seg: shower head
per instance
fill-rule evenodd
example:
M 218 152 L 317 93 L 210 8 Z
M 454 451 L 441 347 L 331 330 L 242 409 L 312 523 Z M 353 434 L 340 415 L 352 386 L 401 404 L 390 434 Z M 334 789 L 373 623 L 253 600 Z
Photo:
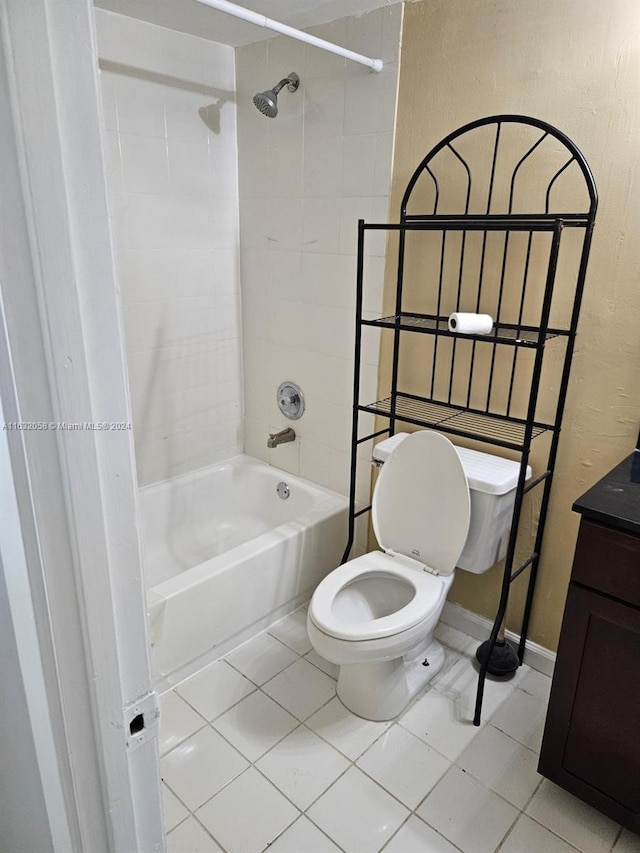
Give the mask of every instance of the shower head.
M 275 118 L 278 112 L 277 99 L 278 94 L 285 85 L 289 92 L 294 92 L 298 89 L 300 81 L 299 77 L 295 72 L 291 72 L 287 77 L 283 79 L 271 89 L 256 94 L 253 98 L 253 102 L 257 109 L 264 115 L 270 118 Z

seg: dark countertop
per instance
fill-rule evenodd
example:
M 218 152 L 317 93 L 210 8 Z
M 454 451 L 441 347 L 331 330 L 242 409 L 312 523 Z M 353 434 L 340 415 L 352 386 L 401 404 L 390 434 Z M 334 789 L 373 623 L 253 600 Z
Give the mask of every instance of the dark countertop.
M 636 450 L 573 503 L 572 509 L 587 518 L 624 530 L 640 534 L 640 450 Z

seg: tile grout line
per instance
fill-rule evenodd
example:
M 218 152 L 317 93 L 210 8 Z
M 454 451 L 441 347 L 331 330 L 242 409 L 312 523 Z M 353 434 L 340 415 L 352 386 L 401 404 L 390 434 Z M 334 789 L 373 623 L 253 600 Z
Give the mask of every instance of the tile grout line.
M 414 812 L 411 812 L 394 833 L 376 853 L 384 853 L 393 840 L 413 817 L 418 819 L 454 848 L 461 853 L 465 852 L 444 835 L 429 824 L 422 818 Z
M 292 661 L 265 681 L 262 685 L 257 684 L 225 658 L 219 659 L 226 663 L 243 678 L 247 680 L 254 688 L 250 693 L 210 720 L 206 719 L 201 712 L 178 692 L 179 684 L 166 692 L 174 692 L 204 721 L 204 725 L 200 727 L 169 750 L 166 755 L 190 737 L 202 731 L 206 726 L 210 726 L 229 746 L 245 760 L 249 762 L 249 766 L 227 783 L 202 804 L 198 806 L 199 810 L 230 784 L 241 776 L 252 767 L 271 785 L 293 806 L 297 813 L 293 821 L 278 834 L 277 839 L 286 832 L 301 816 L 305 816 L 324 836 L 330 838 L 325 831 L 314 822 L 307 813 L 353 766 L 362 773 L 382 791 L 409 812 L 405 819 L 387 841 L 380 850 L 387 846 L 404 825 L 414 816 L 423 823 L 428 826 L 439 835 L 442 834 L 416 813 L 434 789 L 453 767 L 466 772 L 458 763 L 461 754 L 453 761 L 443 754 L 429 743 L 404 727 L 398 719 L 392 721 L 366 747 L 353 758 L 344 753 L 320 733 L 315 731 L 307 725 L 308 721 L 337 697 L 335 693 L 305 718 L 301 719 L 294 714 L 263 690 L 264 686 L 302 659 L 330 678 L 335 682 L 334 678 L 305 657 L 312 649 L 302 654 L 282 640 L 272 634 L 266 629 L 263 633 L 296 655 L 296 659 Z M 349 762 L 348 766 L 333 780 L 331 784 L 318 795 L 306 808 L 302 809 L 294 803 L 290 799 L 256 764 L 278 746 L 286 737 L 303 728 L 315 735 Z M 427 793 L 413 809 L 408 806 L 394 794 L 388 790 L 365 770 L 358 766 L 357 762 L 385 735 L 389 733 L 395 725 L 400 726 L 402 731 L 414 737 L 449 763 L 449 767 L 435 783 Z M 270 746 L 266 752 L 256 758 L 255 762 L 250 760 L 221 733 L 215 727 L 213 723 L 241 702 L 253 695 L 257 690 L 296 720 L 297 725 L 275 743 Z M 511 833 L 514 827 L 538 789 L 540 782 L 522 810 L 493 790 L 489 788 L 479 779 L 470 773 L 471 777 L 486 790 L 493 794 L 513 808 L 518 809 L 518 814 L 508 831 L 495 850 L 499 849 Z M 442 689 L 438 690 L 438 684 L 428 684 L 418 694 L 409 705 L 405 712 L 409 711 L 413 706 L 432 690 L 436 689 L 439 694 L 449 698 L 446 690 Z M 168 789 L 187 810 L 188 815 L 173 828 L 172 832 L 185 822 L 190 814 L 197 822 L 217 844 L 219 843 L 215 838 L 201 823 L 194 812 L 187 808 L 171 787 L 167 785 Z M 460 661 L 467 657 L 463 651 L 459 651 L 447 646 L 447 650 L 452 652 L 457 659 L 453 661 L 447 672 L 452 670 Z M 508 733 L 504 732 L 494 725 L 496 729 L 522 747 L 535 754 L 534 750 L 519 741 Z M 527 694 L 538 700 L 538 697 L 523 690 Z M 268 843 L 267 847 L 274 843 L 275 838 Z M 512 691 L 509 692 L 503 701 L 508 699 Z M 616 841 L 622 831 L 620 828 Z M 513 685 L 513 689 L 517 689 L 517 685 Z

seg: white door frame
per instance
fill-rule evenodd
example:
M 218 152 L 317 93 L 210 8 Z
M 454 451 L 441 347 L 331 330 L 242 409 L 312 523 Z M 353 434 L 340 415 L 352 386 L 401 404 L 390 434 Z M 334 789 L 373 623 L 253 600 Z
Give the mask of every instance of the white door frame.
M 135 458 L 131 430 L 5 430 L 36 630 L 58 775 L 65 814 L 49 815 L 49 821 L 62 821 L 74 853 L 142 853 L 164 850 L 157 742 L 157 699 L 152 685 L 137 523 Z M 26 423 L 130 423 L 131 417 L 109 216 L 96 41 L 90 0 L 0 0 L 3 56 L 0 60 L 0 107 L 2 111 L 3 188 L 0 209 L 0 327 L 0 387 L 5 419 Z M 26 685 L 38 674 L 22 668 Z M 55 853 L 71 853 L 58 843 Z M 47 778 L 41 771 L 47 804 Z

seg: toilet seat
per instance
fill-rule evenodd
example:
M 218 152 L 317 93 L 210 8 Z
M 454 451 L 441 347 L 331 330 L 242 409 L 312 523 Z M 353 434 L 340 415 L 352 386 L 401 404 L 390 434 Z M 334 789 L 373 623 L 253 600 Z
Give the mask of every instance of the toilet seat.
M 446 592 L 446 586 L 440 578 L 425 571 L 404 565 L 388 554 L 376 551 L 353 560 L 338 567 L 321 582 L 314 593 L 309 612 L 311 620 L 320 631 L 338 639 L 355 642 L 378 639 L 391 636 L 408 630 L 427 618 L 439 605 Z M 335 613 L 334 604 L 339 594 L 356 582 L 369 578 L 388 578 L 409 586 L 413 593 L 411 600 L 404 606 L 385 616 L 364 621 L 351 621 Z

